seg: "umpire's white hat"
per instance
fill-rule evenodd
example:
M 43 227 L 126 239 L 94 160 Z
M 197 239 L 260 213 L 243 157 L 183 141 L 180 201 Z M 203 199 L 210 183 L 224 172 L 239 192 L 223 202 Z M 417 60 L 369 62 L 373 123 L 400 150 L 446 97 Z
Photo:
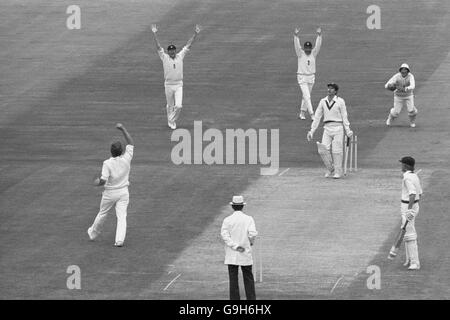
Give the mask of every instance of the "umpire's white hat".
M 245 204 L 243 196 L 239 195 L 237 196 L 233 196 L 232 201 L 231 203 L 230 201 L 230 205 L 245 205 L 246 203 Z

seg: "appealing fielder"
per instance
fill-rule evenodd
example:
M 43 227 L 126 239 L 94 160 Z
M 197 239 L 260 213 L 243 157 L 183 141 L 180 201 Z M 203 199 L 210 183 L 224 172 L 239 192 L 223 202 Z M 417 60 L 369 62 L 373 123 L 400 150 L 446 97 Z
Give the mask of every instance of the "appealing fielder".
M 402 182 L 401 207 L 402 227 L 408 219 L 408 223 L 406 226 L 406 231 L 404 235 L 406 258 L 405 266 L 407 266 L 409 270 L 416 270 L 420 269 L 420 264 L 418 252 L 417 235 L 415 228 L 415 219 L 419 212 L 419 203 L 422 193 L 422 187 L 419 178 L 415 172 L 414 174 L 415 159 L 408 156 L 402 158 L 400 161 L 402 165 L 403 178 Z
M 314 133 L 318 127 L 323 115 L 324 130 L 321 143 L 317 142 L 318 152 L 328 170 L 325 177 L 331 177 L 338 179 L 342 177 L 343 149 L 343 145 L 344 131 L 349 138 L 354 134 L 350 129 L 345 102 L 342 98 L 338 97 L 337 93 L 339 89 L 338 85 L 334 83 L 328 83 L 328 96 L 320 100 L 320 101 L 315 113 L 314 119 L 311 125 L 311 129 L 307 135 L 308 142 L 312 140 Z
M 313 121 L 314 113 L 311 101 L 311 92 L 315 81 L 316 63 L 316 58 L 320 50 L 321 44 L 322 43 L 321 28 L 317 28 L 317 36 L 315 46 L 313 49 L 312 43 L 308 41 L 304 43 L 303 50 L 300 44 L 299 34 L 300 32 L 297 27 L 294 31 L 294 44 L 295 50 L 298 60 L 297 80 L 302 93 L 302 102 L 301 102 L 299 118 L 303 120 L 305 119 L 305 113 L 307 110 Z
M 201 30 L 199 25 L 195 26 L 194 34 L 188 41 L 181 51 L 177 53 L 175 45 L 172 44 L 168 46 L 166 54 L 161 46 L 156 34 L 158 30 L 157 25 L 152 25 L 152 30 L 160 59 L 161 59 L 163 64 L 165 84 L 166 106 L 168 122 L 168 126 L 173 129 L 176 129 L 176 122 L 180 114 L 182 108 L 183 88 L 183 62 L 185 55 L 189 50 L 192 44 Z
M 103 163 L 101 176 L 96 178 L 94 182 L 95 186 L 104 186 L 105 190 L 103 192 L 99 211 L 92 226 L 87 231 L 90 239 L 93 240 L 99 235 L 108 213 L 113 206 L 115 206 L 117 221 L 115 244 L 116 247 L 122 247 L 125 239 L 127 226 L 126 217 L 127 219 L 127 209 L 129 201 L 129 190 L 128 192 L 130 167 L 134 149 L 134 144 L 133 140 L 126 129 L 122 124 L 118 123 L 116 126 L 118 130 L 122 131 L 127 143 L 123 153 L 123 143 L 119 141 L 115 142 L 111 145 L 111 153 L 112 157 L 104 161 Z
M 385 88 L 389 90 L 394 92 L 394 104 L 392 109 L 390 109 L 389 115 L 387 120 L 386 125 L 390 126 L 393 120 L 397 118 L 403 107 L 405 105 L 407 109 L 410 121 L 410 125 L 413 129 L 416 126 L 415 121 L 418 112 L 414 104 L 414 98 L 413 91 L 415 88 L 415 80 L 414 76 L 410 71 L 409 64 L 403 63 L 399 69 L 399 72 L 394 75 L 385 85 Z

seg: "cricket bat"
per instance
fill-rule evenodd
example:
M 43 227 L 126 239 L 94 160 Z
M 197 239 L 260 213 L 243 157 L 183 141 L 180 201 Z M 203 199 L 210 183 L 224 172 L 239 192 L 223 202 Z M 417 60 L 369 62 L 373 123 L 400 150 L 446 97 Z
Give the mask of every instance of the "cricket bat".
M 351 140 L 348 136 L 346 140 L 345 150 L 344 167 L 344 175 L 348 174 L 347 173 L 348 154 L 349 147 L 350 145 L 350 140 Z
M 406 232 L 406 227 L 409 221 L 407 219 L 404 225 L 397 236 L 396 240 L 389 253 L 388 259 L 391 260 L 392 260 L 396 257 L 400 246 L 403 240 L 404 236 Z

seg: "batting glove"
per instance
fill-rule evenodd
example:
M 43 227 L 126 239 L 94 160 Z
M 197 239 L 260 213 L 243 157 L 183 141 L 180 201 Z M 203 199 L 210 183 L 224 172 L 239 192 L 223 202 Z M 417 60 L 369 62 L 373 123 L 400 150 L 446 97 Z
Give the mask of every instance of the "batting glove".
M 313 134 L 310 130 L 307 134 L 307 140 L 310 141 L 313 139 Z
M 408 221 L 412 221 L 415 216 L 414 217 L 414 212 L 411 208 L 409 211 L 408 209 L 405 213 L 405 216 Z

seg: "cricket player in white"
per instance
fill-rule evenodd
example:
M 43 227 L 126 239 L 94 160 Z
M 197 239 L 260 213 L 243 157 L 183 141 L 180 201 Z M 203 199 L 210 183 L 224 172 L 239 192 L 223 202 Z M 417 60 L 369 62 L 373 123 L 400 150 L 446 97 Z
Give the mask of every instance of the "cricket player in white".
M 126 129 L 122 124 L 118 123 L 115 127 L 122 132 L 127 142 L 124 153 L 123 151 L 123 145 L 120 141 L 114 142 L 111 146 L 111 151 L 112 157 L 104 161 L 103 164 L 101 176 L 95 179 L 94 184 L 97 186 L 104 186 L 105 190 L 103 192 L 99 211 L 92 226 L 87 231 L 90 239 L 93 240 L 99 235 L 108 213 L 113 206 L 115 206 L 117 219 L 117 224 L 115 242 L 115 247 L 122 247 L 125 239 L 127 226 L 126 217 L 127 219 L 127 209 L 129 201 L 129 190 L 128 192 L 130 167 L 134 149 L 134 144 L 133 140 Z
M 302 102 L 301 102 L 299 118 L 303 120 L 305 119 L 305 113 L 307 110 L 313 121 L 314 113 L 311 101 L 311 93 L 315 81 L 316 63 L 316 58 L 320 50 L 322 42 L 321 28 L 317 28 L 317 36 L 315 46 L 313 49 L 310 41 L 305 42 L 303 49 L 300 44 L 299 34 L 300 32 L 297 27 L 294 31 L 294 44 L 295 50 L 298 60 L 297 80 L 302 93 Z
M 404 238 L 405 243 L 406 261 L 404 266 L 407 266 L 409 270 L 416 270 L 420 269 L 420 264 L 418 252 L 417 237 L 415 226 L 415 219 L 419 212 L 419 201 L 423 192 L 419 179 L 416 173 L 414 173 L 415 159 L 409 156 L 401 158 L 403 176 L 402 185 L 401 210 L 402 227 L 408 219 L 408 221 Z
M 386 122 L 386 125 L 390 126 L 393 120 L 397 118 L 403 107 L 405 105 L 407 109 L 410 120 L 410 125 L 413 129 L 416 126 L 415 121 L 418 111 L 414 104 L 414 98 L 413 91 L 415 88 L 415 80 L 414 76 L 410 71 L 409 64 L 403 63 L 399 69 L 399 72 L 394 75 L 385 85 L 385 88 L 394 91 L 394 103 L 393 107 L 390 111 L 388 118 Z
M 174 45 L 169 45 L 166 54 L 160 44 L 156 34 L 158 30 L 156 25 L 152 25 L 152 29 L 159 56 L 161 59 L 163 64 L 165 84 L 166 106 L 168 122 L 168 126 L 173 129 L 176 129 L 176 122 L 180 114 L 182 108 L 183 86 L 183 62 L 185 55 L 189 50 L 192 44 L 201 30 L 199 25 L 195 26 L 194 34 L 178 54 Z
M 345 102 L 342 98 L 338 97 L 337 93 L 339 89 L 338 85 L 334 83 L 328 83 L 328 96 L 324 98 L 320 101 L 315 113 L 314 119 L 311 125 L 311 129 L 307 135 L 308 142 L 312 140 L 314 133 L 318 127 L 323 115 L 324 129 L 321 143 L 317 142 L 318 152 L 328 170 L 325 177 L 331 177 L 338 179 L 342 177 L 343 151 L 343 145 L 344 131 L 349 138 L 354 134 L 350 129 Z

